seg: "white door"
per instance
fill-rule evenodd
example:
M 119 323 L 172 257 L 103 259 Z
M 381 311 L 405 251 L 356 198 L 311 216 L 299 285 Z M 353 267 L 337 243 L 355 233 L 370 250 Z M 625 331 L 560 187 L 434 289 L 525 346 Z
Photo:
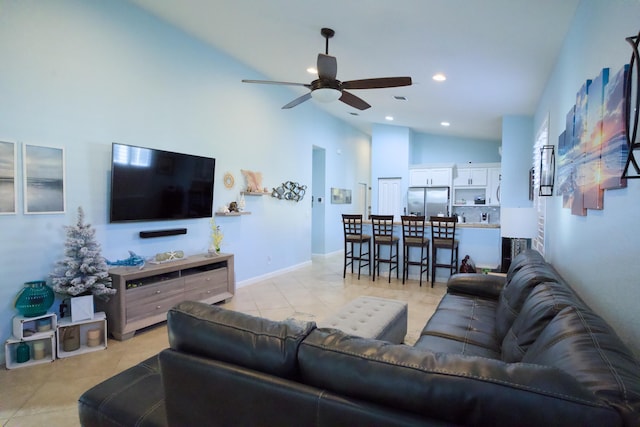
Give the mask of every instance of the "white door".
M 378 214 L 383 215 L 394 215 L 394 221 L 400 221 L 400 217 L 403 215 L 402 190 L 402 182 L 401 178 L 378 178 Z

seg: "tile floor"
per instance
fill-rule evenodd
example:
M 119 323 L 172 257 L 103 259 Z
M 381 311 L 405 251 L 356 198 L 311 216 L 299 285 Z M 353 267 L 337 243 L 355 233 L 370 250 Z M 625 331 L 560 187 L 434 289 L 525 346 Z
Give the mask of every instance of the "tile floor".
M 56 360 L 52 363 L 11 370 L 0 369 L 0 425 L 8 427 L 58 427 L 68 427 L 79 426 L 77 404 L 78 396 L 92 386 L 149 357 L 168 346 L 166 326 L 162 324 L 136 333 L 134 338 L 122 342 L 110 339 L 107 350 Z M 389 285 L 385 276 L 373 283 L 368 275 L 357 281 L 357 275 L 347 274 L 346 280 L 342 278 L 342 254 L 334 254 L 326 257 L 315 257 L 310 265 L 238 289 L 233 299 L 222 306 L 235 310 L 276 320 L 292 317 L 307 320 L 321 319 L 349 301 L 361 295 L 368 295 L 408 301 L 408 333 L 405 340 L 406 344 L 413 344 L 445 292 L 445 285 L 437 282 L 432 290 L 428 282 L 419 287 L 417 280 L 410 280 L 404 285 L 393 277 Z

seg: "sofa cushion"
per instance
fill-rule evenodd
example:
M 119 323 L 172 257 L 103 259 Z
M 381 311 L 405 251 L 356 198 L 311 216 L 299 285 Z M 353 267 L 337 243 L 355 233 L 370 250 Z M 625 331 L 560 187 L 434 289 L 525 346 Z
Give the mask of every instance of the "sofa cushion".
M 301 344 L 299 354 L 300 378 L 308 384 L 350 397 L 418 414 L 428 418 L 459 425 L 517 425 L 521 427 L 548 425 L 618 425 L 620 420 L 615 410 L 599 401 L 594 396 L 567 374 L 555 368 L 528 364 L 508 364 L 498 360 L 427 351 L 412 347 L 351 336 L 334 329 L 315 329 Z
M 513 278 L 513 275 L 517 273 L 520 269 L 526 266 L 535 265 L 543 265 L 546 263 L 544 259 L 541 254 L 537 251 L 532 249 L 526 249 L 515 256 L 511 263 L 507 272 L 507 276 L 506 280 L 509 281 Z
M 589 310 L 569 306 L 560 311 L 549 323 L 523 357 L 522 362 L 556 367 L 574 377 L 596 396 L 618 410 L 628 426 L 640 426 L 640 364 L 636 361 L 628 348 L 622 343 L 617 335 L 605 321 Z
M 297 374 L 297 353 L 299 344 L 315 326 L 315 322 L 302 322 L 293 320 L 281 321 L 274 321 L 198 302 L 186 301 L 178 304 L 168 312 L 167 321 L 170 347 L 179 351 L 235 364 L 286 378 L 294 378 Z
M 495 332 L 499 342 L 502 342 L 507 332 L 520 312 L 525 301 L 534 287 L 543 282 L 554 282 L 560 280 L 551 267 L 545 264 L 534 264 L 522 266 L 505 285 L 498 301 L 499 301 L 496 313 L 496 328 Z
M 502 360 L 506 362 L 519 362 L 529 348 L 538 337 L 541 332 L 554 317 L 563 309 L 568 306 L 584 305 L 581 301 L 567 286 L 552 282 L 546 282 L 538 285 L 531 292 L 523 305 L 522 309 L 505 336 L 502 345 Z
M 453 353 L 462 355 L 473 356 L 495 359 L 500 359 L 501 355 L 497 350 L 478 345 L 473 344 L 467 341 L 463 341 L 432 335 L 421 335 L 413 346 L 417 348 L 436 352 Z
M 421 336 L 435 336 L 459 342 L 464 350 L 464 345 L 483 347 L 490 350 L 494 354 L 500 355 L 500 341 L 496 340 L 495 332 L 495 317 L 497 301 L 478 297 L 473 297 L 454 294 L 446 294 L 440 302 L 435 312 L 422 330 Z M 433 351 L 442 351 L 438 348 L 432 348 Z

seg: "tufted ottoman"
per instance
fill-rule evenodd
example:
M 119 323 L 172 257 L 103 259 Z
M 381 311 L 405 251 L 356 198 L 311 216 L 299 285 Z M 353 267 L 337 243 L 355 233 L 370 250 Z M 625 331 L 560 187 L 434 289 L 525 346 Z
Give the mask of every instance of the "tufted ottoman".
M 355 299 L 343 307 L 337 312 L 324 320 L 317 322 L 317 326 L 323 328 L 334 328 L 355 336 L 377 339 L 397 344 L 402 343 L 407 331 L 407 302 L 368 296 L 364 296 Z

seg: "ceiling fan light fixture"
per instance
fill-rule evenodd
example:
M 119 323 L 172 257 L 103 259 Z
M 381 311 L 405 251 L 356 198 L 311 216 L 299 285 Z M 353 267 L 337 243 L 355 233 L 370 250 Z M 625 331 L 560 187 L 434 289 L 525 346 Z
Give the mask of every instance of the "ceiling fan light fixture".
M 323 103 L 328 103 L 336 101 L 340 98 L 342 94 L 340 90 L 331 88 L 319 88 L 312 91 L 311 95 L 313 99 Z

